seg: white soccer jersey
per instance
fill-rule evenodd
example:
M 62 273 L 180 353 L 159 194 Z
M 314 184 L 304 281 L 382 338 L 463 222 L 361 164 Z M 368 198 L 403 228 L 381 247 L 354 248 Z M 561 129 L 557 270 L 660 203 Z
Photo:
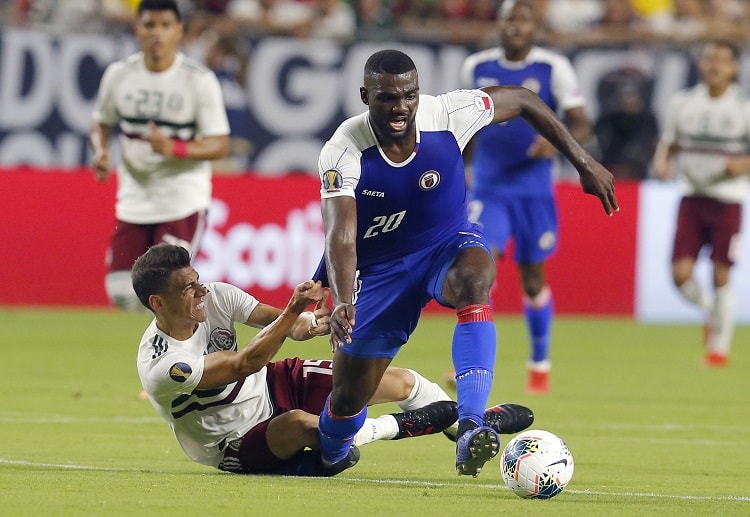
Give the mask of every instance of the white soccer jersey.
M 116 215 L 119 220 L 137 224 L 149 224 L 181 219 L 209 207 L 211 195 L 211 165 L 209 161 L 198 161 L 165 156 L 153 151 L 148 141 L 142 138 L 148 132 L 147 123 L 152 120 L 161 131 L 174 138 L 189 140 L 209 136 L 228 135 L 230 131 L 220 85 L 214 73 L 205 67 L 179 53 L 173 65 L 163 72 L 155 73 L 146 69 L 142 53 L 138 53 L 108 66 L 102 78 L 93 116 L 95 122 L 113 126 L 119 122 L 121 153 L 121 162 L 118 166 L 118 184 Z
M 750 154 L 750 104 L 737 85 L 733 85 L 721 96 L 716 98 L 710 97 L 706 85 L 700 84 L 689 89 L 678 92 L 671 98 L 668 106 L 661 140 L 668 145 L 676 144 L 681 148 L 675 161 L 686 194 L 711 197 L 726 202 L 742 202 L 747 195 L 748 185 L 747 174 L 732 178 L 725 173 L 725 160 L 727 156 Z
M 266 383 L 266 368 L 237 382 L 219 388 L 204 390 L 195 389 L 203 375 L 205 355 L 216 351 L 237 349 L 235 322 L 244 323 L 259 303 L 255 298 L 238 288 L 228 284 L 218 282 L 205 284 L 209 292 L 205 298 L 206 321 L 200 324 L 191 338 L 184 341 L 173 339 L 158 328 L 154 319 L 143 335 L 138 352 L 137 365 L 141 382 L 157 412 L 170 424 L 178 441 L 185 452 L 193 461 L 217 468 L 223 456 L 219 446 L 240 437 L 257 424 L 270 418 L 273 410 Z

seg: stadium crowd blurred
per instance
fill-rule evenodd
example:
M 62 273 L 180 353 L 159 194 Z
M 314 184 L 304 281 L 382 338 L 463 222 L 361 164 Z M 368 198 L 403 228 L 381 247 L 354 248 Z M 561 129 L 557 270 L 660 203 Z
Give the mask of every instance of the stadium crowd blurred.
M 204 37 L 228 36 L 261 37 L 269 35 L 334 38 L 339 40 L 388 39 L 450 42 L 480 48 L 494 44 L 497 39 L 495 23 L 496 11 L 503 0 L 180 0 L 179 4 L 186 18 L 188 42 Z M 645 43 L 684 44 L 718 36 L 746 43 L 750 38 L 750 0 L 536 0 L 540 5 L 538 12 L 544 13 L 542 43 L 560 48 Z M 139 0 L 10 0 L 2 13 L 5 25 L 42 27 L 52 31 L 129 31 Z
M 365 41 L 395 41 L 462 45 L 472 51 L 498 44 L 497 11 L 503 0 L 178 0 L 185 21 L 184 52 L 204 63 L 217 73 L 222 83 L 227 104 L 244 97 L 252 43 L 267 36 L 332 39 L 343 44 Z M 587 48 L 630 49 L 682 48 L 716 37 L 732 40 L 742 47 L 750 44 L 750 0 L 537 0 L 542 18 L 537 38 L 539 44 L 567 53 Z M 658 135 L 658 123 L 651 105 L 652 77 L 626 65 L 601 79 L 597 94 L 600 106 L 595 129 L 599 157 L 619 178 L 640 179 L 649 176 L 649 164 Z M 123 35 L 130 34 L 139 0 L 6 0 L 1 12 L 3 27 L 26 27 L 58 34 L 90 32 Z M 233 147 L 239 155 L 248 155 L 252 149 L 239 149 L 247 139 L 234 139 Z

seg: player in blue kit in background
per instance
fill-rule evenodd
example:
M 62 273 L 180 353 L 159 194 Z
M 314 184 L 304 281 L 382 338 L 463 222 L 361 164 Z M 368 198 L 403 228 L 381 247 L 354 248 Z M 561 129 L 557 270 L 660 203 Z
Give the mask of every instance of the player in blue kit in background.
M 469 214 L 470 220 L 481 224 L 496 257 L 503 256 L 509 240 L 513 238 L 515 246 L 514 258 L 519 270 L 523 292 L 523 307 L 530 343 L 526 391 L 530 393 L 545 393 L 549 391 L 550 337 L 554 310 L 552 292 L 545 279 L 544 264 L 558 245 L 558 221 L 553 179 L 554 160 L 558 152 L 554 145 L 524 120 L 517 118 L 502 124 L 497 124 L 481 130 L 469 145 L 465 154 L 470 192 Z M 584 102 L 573 67 L 567 57 L 533 45 L 537 22 L 533 1 L 525 0 L 505 0 L 498 15 L 501 45 L 472 55 L 465 60 L 461 77 L 461 87 L 474 88 L 496 85 L 521 86 L 532 90 L 554 111 L 562 115 L 570 131 L 577 141 L 582 142 L 592 134 L 592 128 L 584 109 Z
M 355 463 L 350 446 L 367 413 L 366 405 L 386 368 L 417 326 L 421 310 L 432 299 L 456 310 L 458 319 L 452 342 L 452 354 L 456 377 L 459 421 L 456 448 L 457 473 L 477 476 L 485 462 L 498 453 L 500 442 L 495 430 L 484 424 L 485 408 L 492 385 L 495 359 L 496 333 L 489 302 L 489 290 L 495 278 L 495 264 L 481 229 L 468 221 L 466 190 L 462 152 L 471 137 L 484 126 L 522 116 L 558 147 L 577 169 L 585 192 L 598 196 L 607 215 L 618 209 L 614 191 L 614 176 L 585 151 L 545 103 L 529 89 L 500 87 L 454 91 L 438 96 L 420 95 L 417 70 L 411 58 L 398 50 L 380 50 L 366 61 L 360 96 L 368 111 L 344 121 L 320 152 L 319 167 L 325 239 L 324 259 L 315 277 L 330 286 L 333 304 L 331 319 L 331 346 L 334 351 L 332 391 L 318 422 L 322 461 L 332 468 Z

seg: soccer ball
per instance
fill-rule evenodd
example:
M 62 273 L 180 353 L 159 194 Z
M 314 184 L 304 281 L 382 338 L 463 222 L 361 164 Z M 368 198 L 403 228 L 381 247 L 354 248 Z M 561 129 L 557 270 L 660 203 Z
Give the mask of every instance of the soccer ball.
M 500 461 L 502 477 L 507 487 L 517 495 L 523 498 L 532 498 L 549 499 L 559 494 L 570 481 L 574 471 L 574 463 L 572 454 L 564 440 L 552 433 L 542 430 L 528 430 L 513 438 L 504 448 Z

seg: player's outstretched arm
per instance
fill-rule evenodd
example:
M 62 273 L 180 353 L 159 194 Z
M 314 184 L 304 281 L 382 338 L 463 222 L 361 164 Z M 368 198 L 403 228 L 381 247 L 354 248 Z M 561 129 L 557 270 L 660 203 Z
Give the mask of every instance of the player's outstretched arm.
M 323 336 L 329 334 L 330 330 L 329 324 L 331 311 L 326 304 L 328 293 L 328 289 L 323 289 L 322 299 L 317 302 L 313 311 L 305 311 L 300 314 L 294 323 L 290 328 L 287 337 L 299 341 L 306 340 L 318 336 Z M 251 327 L 261 329 L 272 323 L 282 313 L 281 309 L 263 303 L 259 303 L 252 312 L 244 324 Z
M 222 351 L 206 355 L 203 375 L 198 387 L 202 389 L 223 386 L 231 382 L 235 382 L 260 370 L 272 359 L 281 347 L 291 328 L 309 305 L 317 303 L 322 299 L 324 291 L 320 283 L 309 280 L 297 286 L 292 297 L 285 308 L 274 321 L 260 330 L 247 345 L 238 352 Z
M 325 257 L 334 308 L 330 320 L 330 341 L 332 350 L 350 343 L 352 328 L 355 323 L 355 316 L 356 310 L 353 304 L 353 290 L 357 259 L 356 249 L 357 221 L 356 203 L 354 197 L 344 196 L 321 200 L 321 209 L 325 230 Z
M 733 177 L 745 174 L 750 174 L 750 155 L 743 155 L 741 156 L 728 156 L 725 160 L 725 168 L 727 175 Z
M 599 198 L 606 213 L 610 215 L 619 208 L 614 192 L 614 175 L 594 159 L 578 142 L 558 116 L 532 91 L 522 87 L 504 87 L 496 86 L 483 88 L 492 98 L 495 109 L 493 122 L 497 123 L 506 121 L 518 116 L 522 117 L 565 156 L 578 171 L 583 191 Z
M 663 140 L 660 140 L 657 145 L 652 162 L 656 178 L 662 180 L 667 180 L 671 179 L 672 175 L 671 161 L 675 155 L 679 152 L 679 147 Z

